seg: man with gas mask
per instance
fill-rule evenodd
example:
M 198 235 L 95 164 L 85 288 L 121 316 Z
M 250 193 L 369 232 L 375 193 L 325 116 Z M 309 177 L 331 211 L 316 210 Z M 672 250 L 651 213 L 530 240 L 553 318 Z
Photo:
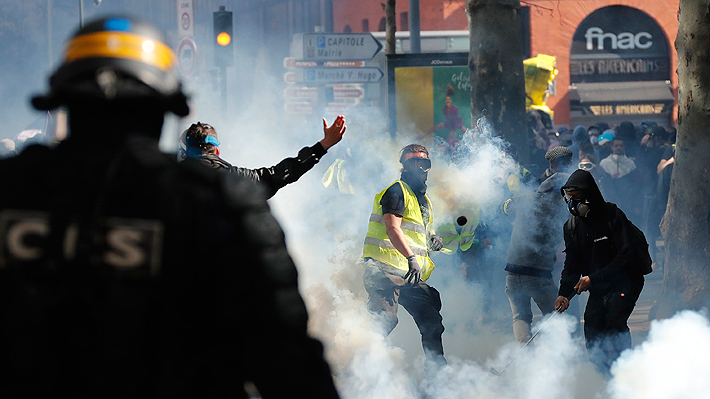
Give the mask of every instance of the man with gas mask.
M 32 145 L 16 157 L 0 161 L 0 177 L 6 184 L 0 195 L 0 390 L 0 397 L 158 397 L 247 397 L 245 382 L 252 381 L 263 398 L 303 397 L 338 398 L 321 343 L 307 336 L 307 312 L 297 286 L 297 271 L 287 251 L 282 230 L 271 215 L 263 191 L 235 174 L 219 173 L 192 159 L 178 164 L 175 155 L 161 153 L 158 144 L 165 112 L 186 116 L 190 109 L 176 72 L 176 58 L 155 26 L 127 17 L 108 17 L 89 22 L 71 37 L 65 49 L 63 63 L 51 78 L 48 94 L 33 98 L 33 105 L 42 111 L 64 106 L 68 110 L 70 137 L 53 148 Z
M 441 301 L 439 292 L 425 282 L 435 267 L 429 256 L 429 251 L 440 251 L 443 246 L 441 239 L 432 231 L 433 215 L 432 205 L 426 194 L 426 183 L 431 164 L 427 149 L 422 145 L 410 144 L 401 149 L 400 162 L 403 166 L 401 178 L 375 196 L 363 252 L 365 263 L 364 285 L 369 296 L 368 310 L 381 317 L 384 332 L 387 336 L 398 323 L 397 310 L 400 303 L 412 317 L 420 330 L 425 355 L 427 373 L 434 372 L 446 363 L 443 353 L 442 335 L 444 331 L 441 314 Z
M 590 360 L 601 374 L 608 377 L 611 365 L 623 350 L 631 347 L 631 337 L 627 323 L 644 285 L 644 275 L 651 271 L 645 269 L 640 260 L 638 248 L 634 239 L 636 233 L 641 234 L 616 205 L 605 201 L 591 174 L 584 170 L 576 170 L 561 189 L 571 215 L 563 227 L 566 257 L 555 307 L 561 313 L 569 307 L 568 299 L 574 291 L 578 294 L 589 290 L 589 297 L 584 316 L 584 330 L 587 348 Z

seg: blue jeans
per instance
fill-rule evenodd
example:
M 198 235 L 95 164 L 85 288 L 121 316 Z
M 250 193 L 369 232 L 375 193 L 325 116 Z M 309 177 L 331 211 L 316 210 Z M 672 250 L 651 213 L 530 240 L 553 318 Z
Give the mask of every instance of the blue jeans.
M 531 302 L 532 298 L 544 315 L 554 311 L 554 305 L 558 295 L 556 286 L 551 277 L 543 277 L 522 275 L 517 273 L 507 272 L 506 277 L 506 288 L 505 292 L 509 299 L 513 317 L 513 330 L 516 341 L 522 343 L 526 343 L 531 337 L 531 325 L 533 317 Z

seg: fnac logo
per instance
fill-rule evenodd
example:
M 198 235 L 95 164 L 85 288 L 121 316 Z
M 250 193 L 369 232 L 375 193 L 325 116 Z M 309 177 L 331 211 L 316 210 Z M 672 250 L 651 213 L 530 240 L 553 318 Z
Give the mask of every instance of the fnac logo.
M 653 38 L 651 34 L 645 31 L 634 34 L 630 32 L 624 32 L 617 35 L 613 33 L 605 33 L 600 27 L 589 27 L 585 33 L 586 43 L 586 49 L 590 51 L 595 49 L 595 40 L 597 50 L 605 50 L 606 39 L 610 39 L 611 49 L 615 50 L 620 49 L 649 49 L 653 44 Z

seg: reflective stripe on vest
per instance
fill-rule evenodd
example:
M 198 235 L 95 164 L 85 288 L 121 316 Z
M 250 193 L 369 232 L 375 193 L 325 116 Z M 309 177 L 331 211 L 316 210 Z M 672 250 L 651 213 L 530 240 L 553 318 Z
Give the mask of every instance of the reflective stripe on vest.
M 425 225 L 418 200 L 409 186 L 399 179 L 374 197 L 373 208 L 368 227 L 367 235 L 365 239 L 363 253 L 364 258 L 372 258 L 401 270 L 403 276 L 408 270 L 408 261 L 393 245 L 387 235 L 382 208 L 380 201 L 387 190 L 394 184 L 400 184 L 404 195 L 405 209 L 401 224 L 407 243 L 413 252 L 422 270 L 422 280 L 428 279 L 434 268 L 433 263 L 429 257 L 427 243 L 429 227 L 433 221 L 433 209 L 430 200 L 425 196 L 429 209 L 429 219 Z
M 469 250 L 475 241 L 475 229 L 478 224 L 468 223 L 461 228 L 461 233 L 457 232 L 454 223 L 447 223 L 447 224 L 440 226 L 437 231 L 444 244 L 444 248 L 442 248 L 442 252 L 446 254 L 454 254 L 459 247 L 463 251 Z
M 441 239 L 444 245 L 441 251 L 442 252 L 449 255 L 455 253 L 459 246 L 460 240 L 459 234 L 456 231 L 454 223 L 448 223 L 441 226 L 437 229 L 437 233 Z

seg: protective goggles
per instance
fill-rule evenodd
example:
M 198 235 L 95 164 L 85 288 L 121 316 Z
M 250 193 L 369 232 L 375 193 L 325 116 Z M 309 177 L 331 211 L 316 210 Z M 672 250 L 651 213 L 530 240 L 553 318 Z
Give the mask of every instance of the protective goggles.
M 417 171 L 421 170 L 423 172 L 428 172 L 431 168 L 431 160 L 427 158 L 411 158 L 403 162 L 404 169 L 410 171 Z
M 595 165 L 591 162 L 581 162 L 578 164 L 578 168 L 583 170 L 587 170 L 588 171 L 594 168 Z
M 220 143 L 216 137 L 212 136 L 206 136 L 203 142 L 201 143 L 211 144 L 215 146 L 219 146 Z M 193 147 L 195 143 L 199 143 L 198 141 L 191 137 L 187 137 L 187 144 Z
M 581 201 L 582 199 L 582 193 L 578 190 L 580 189 L 572 188 L 566 188 L 564 189 L 563 190 L 563 195 L 565 202 L 569 203 L 570 201 L 574 200 Z M 571 192 L 576 192 L 576 195 L 572 195 Z

